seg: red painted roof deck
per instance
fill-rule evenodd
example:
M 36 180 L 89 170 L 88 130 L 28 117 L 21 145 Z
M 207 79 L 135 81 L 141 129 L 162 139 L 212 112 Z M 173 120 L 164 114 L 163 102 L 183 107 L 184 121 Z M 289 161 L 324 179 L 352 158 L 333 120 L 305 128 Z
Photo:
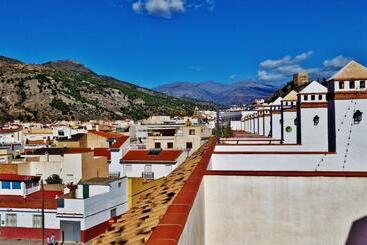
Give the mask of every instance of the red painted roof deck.
M 111 154 L 110 149 L 106 148 L 94 148 L 94 156 L 103 156 L 107 158 L 107 160 L 110 160 L 111 158 Z
M 0 180 L 7 181 L 35 181 L 40 180 L 40 176 L 32 176 L 26 175 L 8 174 L 0 174 Z
M 0 195 L 0 208 L 7 208 L 11 209 L 18 208 L 25 208 L 38 209 L 42 208 L 42 193 L 41 191 L 37 191 L 24 197 L 23 196 L 5 195 Z M 62 194 L 62 192 L 58 191 L 44 191 L 44 204 L 45 209 L 55 209 L 57 208 L 56 201 L 56 196 L 58 196 Z
M 103 137 L 107 139 L 116 139 L 116 142 L 113 143 L 111 147 L 112 148 L 120 148 L 129 138 L 129 137 L 122 134 L 100 131 L 99 131 L 92 130 L 87 132 L 90 133 Z
M 136 163 L 143 162 L 176 162 L 178 157 L 184 152 L 180 150 L 163 150 L 158 153 L 160 154 L 149 154 L 150 150 L 131 150 L 127 152 L 127 154 L 121 159 L 123 163 L 124 162 L 130 162 L 128 163 L 134 162 L 138 162 Z

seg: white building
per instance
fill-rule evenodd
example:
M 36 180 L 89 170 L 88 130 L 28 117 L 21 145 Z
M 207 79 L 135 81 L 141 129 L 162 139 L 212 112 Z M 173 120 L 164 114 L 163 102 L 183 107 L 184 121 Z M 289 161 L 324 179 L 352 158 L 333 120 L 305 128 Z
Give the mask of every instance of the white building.
M 86 242 L 106 231 L 111 224 L 115 220 L 123 213 L 127 211 L 127 185 L 126 178 L 94 178 L 82 181 L 76 186 L 76 188 L 61 196 L 57 200 L 57 214 L 56 216 L 59 222 L 61 231 L 64 237 L 64 241 L 77 241 Z
M 121 160 L 123 170 L 122 172 L 123 176 L 132 177 L 142 177 L 146 179 L 158 179 L 166 176 L 169 174 L 178 166 L 184 161 L 187 156 L 186 152 L 179 150 L 172 150 L 153 149 L 149 150 L 130 150 Z

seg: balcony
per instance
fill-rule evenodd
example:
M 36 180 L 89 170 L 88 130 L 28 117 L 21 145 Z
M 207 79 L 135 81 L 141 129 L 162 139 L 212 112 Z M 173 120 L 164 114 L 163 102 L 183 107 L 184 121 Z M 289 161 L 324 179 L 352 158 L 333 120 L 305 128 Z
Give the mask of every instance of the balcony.
M 154 178 L 154 172 L 150 171 L 149 172 L 143 171 L 142 174 L 142 178 L 150 180 L 153 180 Z

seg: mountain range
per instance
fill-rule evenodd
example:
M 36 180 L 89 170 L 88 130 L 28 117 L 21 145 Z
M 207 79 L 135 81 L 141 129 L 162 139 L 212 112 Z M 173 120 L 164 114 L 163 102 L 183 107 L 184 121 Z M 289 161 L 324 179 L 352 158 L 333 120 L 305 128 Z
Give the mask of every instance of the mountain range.
M 213 102 L 216 104 L 227 105 L 238 105 L 247 104 L 257 98 L 263 98 L 272 94 L 277 88 L 270 84 L 257 82 L 252 80 L 245 80 L 243 81 L 236 82 L 229 84 L 225 84 L 213 81 L 195 83 L 187 82 L 176 82 L 163 85 L 156 87 L 154 90 L 173 96 L 180 98 L 194 99 L 196 100 Z
M 163 115 L 180 116 L 191 115 L 196 107 L 200 109 L 213 109 L 213 106 L 207 103 L 173 97 L 107 76 L 97 74 L 83 65 L 69 60 L 50 62 L 42 64 L 29 64 L 10 58 L 0 56 L 0 122 L 8 121 L 17 119 L 25 121 L 38 121 L 51 122 L 57 120 L 79 120 L 104 119 L 142 119 L 152 115 Z

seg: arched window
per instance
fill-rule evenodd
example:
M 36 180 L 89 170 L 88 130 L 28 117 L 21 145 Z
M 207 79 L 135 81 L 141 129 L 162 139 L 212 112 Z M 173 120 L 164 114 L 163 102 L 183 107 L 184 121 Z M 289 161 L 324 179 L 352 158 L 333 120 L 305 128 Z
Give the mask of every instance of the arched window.
M 359 124 L 362 120 L 362 115 L 363 113 L 361 111 L 357 110 L 353 115 L 354 124 Z
M 320 119 L 318 115 L 315 115 L 313 119 L 314 126 L 317 126 L 319 123 L 319 119 Z

